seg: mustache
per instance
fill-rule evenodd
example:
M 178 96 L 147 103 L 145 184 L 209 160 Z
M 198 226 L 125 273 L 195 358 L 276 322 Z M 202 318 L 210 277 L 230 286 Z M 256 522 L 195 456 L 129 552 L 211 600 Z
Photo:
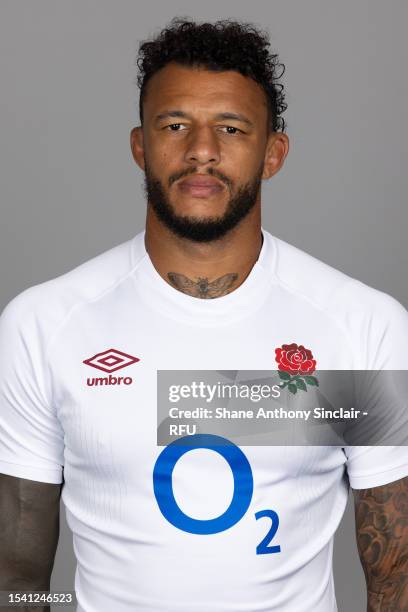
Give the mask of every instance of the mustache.
M 197 173 L 197 168 L 191 168 L 184 170 L 180 171 L 174 174 L 169 177 L 169 186 L 171 186 L 174 182 L 178 180 Z M 221 172 L 212 168 L 210 168 L 205 174 L 212 176 L 216 178 L 227 185 L 228 188 L 230 188 L 233 182 L 225 175 Z

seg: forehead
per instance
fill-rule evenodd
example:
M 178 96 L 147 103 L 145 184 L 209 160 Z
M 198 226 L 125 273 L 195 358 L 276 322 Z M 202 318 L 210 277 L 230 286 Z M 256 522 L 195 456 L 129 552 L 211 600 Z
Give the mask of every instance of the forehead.
M 235 71 L 227 71 L 217 72 L 199 67 L 185 67 L 171 62 L 152 76 L 147 85 L 145 96 L 144 108 L 145 114 L 150 116 L 156 114 L 160 108 L 169 106 L 183 110 L 187 108 L 191 111 L 198 110 L 219 112 L 228 111 L 244 112 L 253 117 L 267 113 L 266 94 L 260 85 L 250 78 L 246 77 Z

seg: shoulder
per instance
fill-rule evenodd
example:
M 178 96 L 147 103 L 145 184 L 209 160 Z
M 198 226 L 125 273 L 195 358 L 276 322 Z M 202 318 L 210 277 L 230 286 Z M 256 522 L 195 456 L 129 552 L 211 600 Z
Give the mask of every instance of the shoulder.
M 385 314 L 389 310 L 395 312 L 396 310 L 405 311 L 404 307 L 392 296 L 369 285 L 347 274 L 289 243 L 269 233 L 273 254 L 270 260 L 272 265 L 272 272 L 281 286 L 288 291 L 315 304 L 319 308 L 323 310 L 329 308 L 344 308 L 357 312 L 379 311 Z
M 69 314 L 77 306 L 97 298 L 114 287 L 127 277 L 138 264 L 143 255 L 144 232 L 140 232 L 135 237 L 112 248 L 100 254 L 69 271 L 59 276 L 26 289 L 13 298 L 5 307 L 0 318 L 2 328 L 38 331 L 45 341 Z
M 336 323 L 349 336 L 351 343 L 361 351 L 366 351 L 366 363 L 370 363 L 372 367 L 383 367 L 383 360 L 374 359 L 375 354 L 379 355 L 380 346 L 389 355 L 392 351 L 391 342 L 400 355 L 408 340 L 408 313 L 404 305 L 388 293 L 379 290 L 331 266 L 308 253 L 277 237 L 269 234 L 271 249 L 270 265 L 271 271 L 280 287 L 295 299 L 308 304 Z

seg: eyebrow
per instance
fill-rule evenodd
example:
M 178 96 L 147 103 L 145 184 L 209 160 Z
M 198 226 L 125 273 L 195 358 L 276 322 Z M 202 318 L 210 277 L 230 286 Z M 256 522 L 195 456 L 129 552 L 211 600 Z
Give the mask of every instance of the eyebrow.
M 217 120 L 233 120 L 241 122 L 246 124 L 251 127 L 253 127 L 253 123 L 244 115 L 239 113 L 227 112 L 219 113 L 213 117 Z M 173 118 L 181 118 L 190 119 L 191 115 L 180 110 L 166 110 L 159 114 L 155 117 L 155 121 L 159 121 L 164 119 Z

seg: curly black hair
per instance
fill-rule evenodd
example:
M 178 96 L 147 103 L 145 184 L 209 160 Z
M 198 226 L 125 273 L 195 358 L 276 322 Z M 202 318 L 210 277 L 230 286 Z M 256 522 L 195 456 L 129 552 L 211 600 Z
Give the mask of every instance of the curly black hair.
M 213 23 L 197 23 L 188 18 L 175 17 L 153 40 L 141 42 L 136 63 L 139 70 L 136 82 L 140 89 L 139 111 L 141 124 L 143 121 L 143 103 L 149 79 L 169 62 L 176 62 L 184 66 L 204 67 L 209 70 L 218 71 L 233 70 L 251 78 L 263 87 L 267 97 L 270 131 L 285 131 L 285 122 L 281 115 L 287 109 L 283 85 L 278 82 L 285 70 L 284 64 L 280 63 L 277 54 L 270 54 L 268 48 L 270 44 L 268 34 L 252 24 L 229 20 L 220 20 Z

